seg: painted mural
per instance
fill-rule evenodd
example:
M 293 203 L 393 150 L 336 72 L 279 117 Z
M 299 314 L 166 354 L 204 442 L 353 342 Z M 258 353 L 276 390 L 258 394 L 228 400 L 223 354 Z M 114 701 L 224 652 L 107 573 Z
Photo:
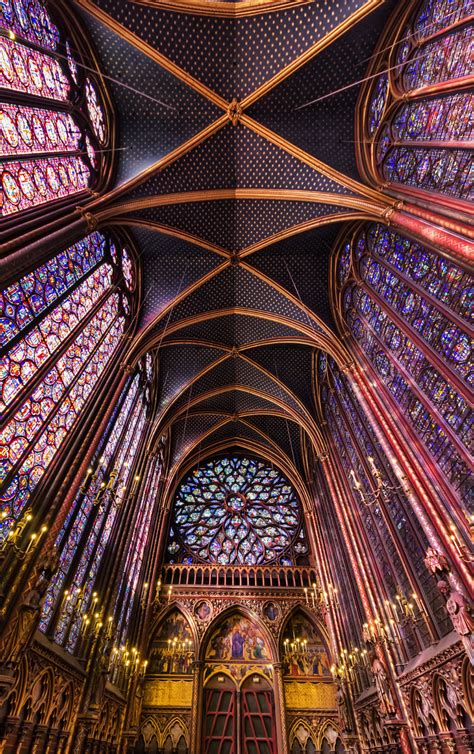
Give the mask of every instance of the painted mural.
M 284 629 L 282 650 L 284 675 L 294 677 L 331 677 L 331 665 L 325 645 L 321 637 L 315 628 L 303 613 L 296 613 Z
M 194 640 L 188 623 L 182 614 L 174 610 L 161 625 L 152 643 L 149 661 L 149 674 L 166 674 L 185 675 L 192 674 L 192 666 L 194 658 Z
M 267 643 L 258 626 L 243 616 L 235 615 L 224 620 L 212 635 L 209 641 L 206 654 L 206 660 L 237 663 L 239 662 L 248 663 L 270 662 L 271 658 L 270 650 Z

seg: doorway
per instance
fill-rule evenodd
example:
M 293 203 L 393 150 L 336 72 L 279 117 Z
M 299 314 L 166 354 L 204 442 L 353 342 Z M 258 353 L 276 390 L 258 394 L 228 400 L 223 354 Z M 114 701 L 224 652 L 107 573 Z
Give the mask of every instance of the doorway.
M 254 675 L 247 678 L 239 688 L 229 676 L 217 674 L 211 678 L 204 690 L 203 749 L 207 754 L 277 754 L 276 741 L 276 727 L 273 689 L 267 679 L 260 675 Z

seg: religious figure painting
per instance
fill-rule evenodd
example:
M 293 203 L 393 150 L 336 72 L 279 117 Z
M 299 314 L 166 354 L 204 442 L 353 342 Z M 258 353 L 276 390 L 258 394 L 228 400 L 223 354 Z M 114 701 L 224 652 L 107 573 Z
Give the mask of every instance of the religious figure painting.
M 194 642 L 189 624 L 181 613 L 174 611 L 168 617 L 161 626 L 152 643 L 149 663 L 149 672 L 160 674 L 174 674 L 183 675 L 192 673 L 192 663 L 194 659 Z
M 232 616 L 224 621 L 212 635 L 207 648 L 206 659 L 210 660 L 246 662 L 268 661 L 270 657 L 270 652 L 266 641 L 258 627 L 246 618 L 241 616 Z
M 306 676 L 331 677 L 330 662 L 326 648 L 321 637 L 315 628 L 303 614 L 297 613 L 289 622 L 283 634 L 283 673 L 288 676 Z

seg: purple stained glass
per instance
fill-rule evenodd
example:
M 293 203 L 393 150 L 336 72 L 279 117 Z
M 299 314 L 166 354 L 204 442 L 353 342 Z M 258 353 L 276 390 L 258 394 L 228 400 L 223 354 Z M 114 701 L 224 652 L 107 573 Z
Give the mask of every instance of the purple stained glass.
M 132 261 L 129 253 L 126 248 L 123 248 L 122 253 L 122 269 L 124 280 L 126 285 L 129 290 L 133 290 L 134 286 L 134 269 Z
M 48 600 L 43 609 L 40 627 L 45 631 L 49 623 L 53 607 L 57 604 L 65 580 L 68 574 L 75 554 L 84 537 L 86 526 L 92 514 L 98 512 L 98 508 L 93 506 L 93 501 L 104 479 L 105 474 L 114 458 L 124 433 L 124 429 L 130 421 L 132 410 L 135 404 L 139 389 L 139 379 L 137 375 L 132 382 L 126 387 L 121 407 L 115 421 L 112 425 L 105 445 L 95 459 L 95 463 L 98 469 L 94 475 L 87 474 L 66 519 L 55 543 L 60 553 L 60 566 L 48 589 Z M 94 523 L 94 530 L 99 527 L 100 514 Z M 91 541 L 89 540 L 86 550 L 91 551 Z
M 59 31 L 41 0 L 0 0 L 0 28 L 13 32 L 20 37 L 52 51 L 56 50 L 60 36 Z
M 7 288 L 0 292 L 0 346 L 4 346 L 22 331 L 33 319 L 50 306 L 65 292 L 84 277 L 103 259 L 106 240 L 100 233 L 94 233 L 69 248 Z
M 381 122 L 387 99 L 388 91 L 388 75 L 384 73 L 378 78 L 374 88 L 369 108 L 368 119 L 368 127 L 369 135 L 373 136 Z
M 466 482 L 468 478 L 467 453 L 472 438 L 473 414 L 464 396 L 456 392 L 449 380 L 449 373 L 442 375 L 432 360 L 432 349 L 449 365 L 449 369 L 469 382 L 472 377 L 470 367 L 471 343 L 466 330 L 451 320 L 447 312 L 451 309 L 468 322 L 472 317 L 472 310 L 468 309 L 466 292 L 473 290 L 471 274 L 427 248 L 398 234 L 381 224 L 371 224 L 353 241 L 355 264 L 365 285 L 350 283 L 344 290 L 343 300 L 344 314 L 349 328 L 375 370 L 430 453 L 461 496 L 467 495 Z M 391 318 L 391 311 L 428 344 L 430 348 L 422 348 Z M 355 250 L 363 239 L 363 252 L 357 256 Z M 382 306 L 372 293 L 371 288 L 387 306 Z
M 390 150 L 383 164 L 383 174 L 386 179 L 393 182 L 467 200 L 474 198 L 474 167 L 472 151 L 460 149 L 416 148 L 401 146 Z
M 295 563 L 294 545 L 301 528 L 300 504 L 291 486 L 279 471 L 258 460 L 244 457 L 226 457 L 208 462 L 193 471 L 179 487 L 175 501 L 172 527 L 176 536 L 168 543 L 168 553 L 176 561 L 176 554 L 181 550 L 180 559 L 191 556 L 193 561 L 229 565 L 245 564 L 252 565 L 271 562 L 282 563 L 283 559 Z
M 99 141 L 104 142 L 106 135 L 105 116 L 103 108 L 100 102 L 96 87 L 90 79 L 86 79 L 86 102 L 90 120 L 94 131 Z
M 1 214 L 5 216 L 57 199 L 86 190 L 90 185 L 91 174 L 89 169 L 81 157 L 75 156 L 68 156 L 58 157 L 52 156 L 47 159 L 30 160 L 23 162 L 5 162 L 0 167 L 0 184 L 3 196 Z
M 68 113 L 59 113 L 55 111 L 10 104 L 0 103 L 0 156 L 4 157 L 27 153 L 29 154 L 49 152 L 73 152 L 79 150 L 79 143 L 82 135 L 72 116 Z
M 70 93 L 70 86 L 58 60 L 44 53 L 26 47 L 8 38 L 2 37 L 0 43 L 0 84 L 2 88 L 57 100 L 64 102 L 68 100 Z

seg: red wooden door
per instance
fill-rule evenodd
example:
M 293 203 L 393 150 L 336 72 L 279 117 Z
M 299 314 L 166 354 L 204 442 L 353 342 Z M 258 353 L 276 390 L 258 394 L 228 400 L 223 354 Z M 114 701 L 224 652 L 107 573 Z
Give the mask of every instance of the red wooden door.
M 203 754 L 237 754 L 237 733 L 236 724 L 237 720 L 236 707 L 236 688 L 230 679 L 225 678 L 224 683 L 213 679 L 204 691 L 203 745 Z
M 242 754 L 277 754 L 275 728 L 275 716 L 273 691 L 270 686 L 263 678 L 259 677 L 258 684 L 252 679 L 248 679 L 243 686 L 241 694 L 242 746 Z

